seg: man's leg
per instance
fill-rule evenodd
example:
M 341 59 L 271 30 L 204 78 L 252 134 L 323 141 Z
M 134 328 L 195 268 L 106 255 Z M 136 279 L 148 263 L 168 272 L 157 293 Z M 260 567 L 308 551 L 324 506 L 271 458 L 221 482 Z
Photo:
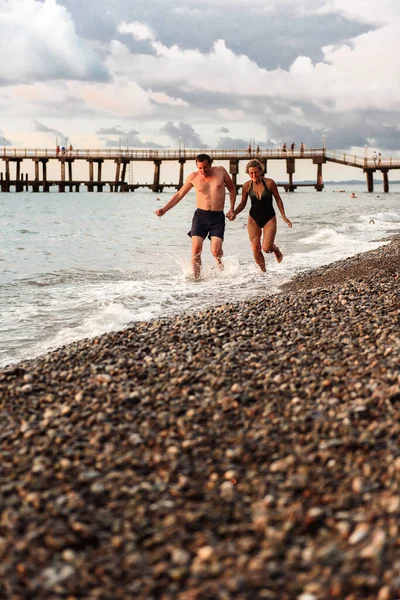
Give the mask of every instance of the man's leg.
M 253 218 L 249 216 L 248 219 L 247 229 L 253 253 L 254 258 L 256 263 L 260 268 L 262 272 L 266 272 L 265 261 L 261 248 L 261 235 L 262 231 Z
M 222 246 L 223 242 L 222 238 L 215 236 L 211 236 L 211 252 L 215 259 L 220 270 L 224 269 L 223 268 L 223 264 L 222 259 L 223 253 Z
M 199 236 L 192 236 L 192 262 L 194 277 L 197 281 L 200 277 L 201 273 L 201 256 L 203 245 L 204 239 Z

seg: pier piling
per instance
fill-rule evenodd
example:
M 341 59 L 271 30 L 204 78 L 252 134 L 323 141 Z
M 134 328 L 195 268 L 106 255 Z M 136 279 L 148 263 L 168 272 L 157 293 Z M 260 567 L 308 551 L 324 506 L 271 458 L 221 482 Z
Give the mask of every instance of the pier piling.
M 186 159 L 181 157 L 179 159 L 179 176 L 178 189 L 179 189 L 183 186 L 184 182 L 184 166 L 186 162 Z

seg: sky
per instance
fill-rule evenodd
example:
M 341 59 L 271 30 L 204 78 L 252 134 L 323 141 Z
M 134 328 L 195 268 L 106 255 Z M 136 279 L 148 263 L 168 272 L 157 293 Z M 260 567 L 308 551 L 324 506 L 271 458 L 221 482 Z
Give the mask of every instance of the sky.
M 385 156 L 400 156 L 400 64 L 396 57 L 400 30 L 400 2 L 396 0 L 204 0 L 6 0 L 0 0 L 0 147 L 53 148 L 57 142 L 71 144 L 76 148 L 107 148 L 120 146 L 134 148 L 247 148 L 249 141 L 263 148 L 278 148 L 285 142 L 320 149 L 324 135 L 327 148 L 364 155 L 365 149 L 380 151 Z

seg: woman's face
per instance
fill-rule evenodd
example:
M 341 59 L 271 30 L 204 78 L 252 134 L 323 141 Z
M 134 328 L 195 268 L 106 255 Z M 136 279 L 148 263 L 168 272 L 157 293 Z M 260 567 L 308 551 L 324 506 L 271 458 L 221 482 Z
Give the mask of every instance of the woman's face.
M 257 167 L 250 167 L 248 173 L 250 177 L 253 182 L 260 182 L 261 180 L 261 172 L 259 168 Z

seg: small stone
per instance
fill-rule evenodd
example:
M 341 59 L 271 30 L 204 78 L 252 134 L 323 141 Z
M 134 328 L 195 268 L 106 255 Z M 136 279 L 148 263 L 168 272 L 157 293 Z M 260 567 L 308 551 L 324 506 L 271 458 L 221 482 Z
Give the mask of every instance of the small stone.
M 234 383 L 230 388 L 232 393 L 241 393 L 243 391 L 243 387 L 238 383 Z
M 357 526 L 350 536 L 348 540 L 349 544 L 354 545 L 359 543 L 364 540 L 368 536 L 370 529 L 370 527 L 366 524 L 362 523 L 358 525 Z
M 363 478 L 358 476 L 359 477 L 355 477 L 352 482 L 352 488 L 353 492 L 358 493 L 362 493 L 364 490 L 364 480 Z
M 234 495 L 234 488 L 233 484 L 229 481 L 226 481 L 220 485 L 220 494 L 223 499 L 229 501 L 233 499 Z
M 377 600 L 391 600 L 392 596 L 391 594 L 391 590 L 389 586 L 383 586 L 379 591 L 377 596 Z
M 201 561 L 205 561 L 210 560 L 214 553 L 214 550 L 212 546 L 202 546 L 197 552 L 197 556 Z
M 172 561 L 174 564 L 183 566 L 188 564 L 191 560 L 191 556 L 189 552 L 180 548 L 174 548 L 171 553 L 171 557 Z

